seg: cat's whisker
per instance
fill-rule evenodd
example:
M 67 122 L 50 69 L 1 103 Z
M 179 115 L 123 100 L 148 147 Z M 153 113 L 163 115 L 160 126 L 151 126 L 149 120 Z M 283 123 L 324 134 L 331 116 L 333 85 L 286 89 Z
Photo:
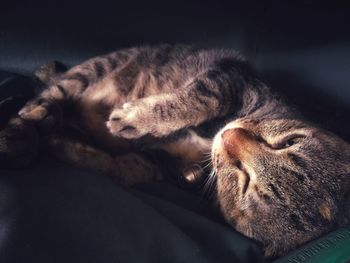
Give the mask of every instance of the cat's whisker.
M 210 183 L 210 187 L 208 193 L 207 192 L 207 197 L 210 201 L 214 196 L 215 194 L 216 182 L 215 177 L 212 177 L 212 179 Z
M 216 171 L 213 169 L 208 176 L 203 182 L 203 191 L 202 193 L 204 198 L 206 199 L 210 199 L 212 198 L 215 191 L 214 192 L 216 185 Z
M 211 162 L 211 160 L 202 160 L 198 162 L 203 166 L 206 166 L 210 164 Z
M 201 160 L 211 160 L 212 159 L 211 155 L 203 155 L 203 159 Z
M 212 167 L 212 164 L 210 160 L 206 165 L 203 166 L 203 168 L 204 170 L 210 167 Z
M 212 155 L 211 150 L 210 152 L 204 153 L 203 152 L 203 156 L 209 159 L 211 159 Z
M 210 160 L 211 158 L 211 156 L 202 156 L 205 157 L 201 160 Z

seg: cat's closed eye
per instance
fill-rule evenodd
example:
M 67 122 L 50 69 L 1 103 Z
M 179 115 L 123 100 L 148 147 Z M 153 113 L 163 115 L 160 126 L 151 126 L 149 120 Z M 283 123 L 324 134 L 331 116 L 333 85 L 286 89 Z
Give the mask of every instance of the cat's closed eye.
M 287 137 L 282 140 L 281 141 L 271 145 L 272 148 L 276 150 L 280 150 L 288 148 L 295 145 L 299 143 L 304 139 L 305 139 L 305 136 L 301 135 L 293 135 L 292 137 L 290 136 Z

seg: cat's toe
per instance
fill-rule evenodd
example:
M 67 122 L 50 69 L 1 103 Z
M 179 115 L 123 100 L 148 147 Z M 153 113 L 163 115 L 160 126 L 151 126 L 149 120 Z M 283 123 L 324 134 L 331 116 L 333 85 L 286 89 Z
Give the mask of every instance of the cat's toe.
M 28 120 L 41 120 L 45 118 L 48 114 L 48 110 L 46 106 L 46 105 L 34 103 L 27 105 L 19 111 L 18 115 L 22 118 Z
M 139 138 L 144 135 L 139 129 L 137 126 L 137 120 L 134 120 L 133 115 L 132 113 L 126 113 L 126 112 L 122 110 L 118 110 L 113 112 L 110 117 L 106 124 L 111 134 L 115 136 L 120 137 L 127 139 L 135 139 Z
M 107 127 L 108 127 L 110 132 L 115 136 L 127 139 L 136 139 L 142 136 L 138 131 L 136 127 L 132 126 L 122 122 L 123 121 L 113 121 L 113 120 L 107 122 Z

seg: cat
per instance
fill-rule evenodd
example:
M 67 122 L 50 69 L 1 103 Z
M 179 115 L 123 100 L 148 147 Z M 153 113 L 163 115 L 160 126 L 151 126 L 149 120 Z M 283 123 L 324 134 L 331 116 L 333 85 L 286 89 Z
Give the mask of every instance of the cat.
M 43 69 L 40 78 L 49 84 L 37 97 L 27 103 L 12 122 L 14 126 L 35 127 L 45 139 L 51 150 L 67 161 L 110 175 L 119 183 L 126 186 L 149 180 L 162 179 L 163 175 L 156 163 L 142 152 L 153 149 L 161 149 L 171 155 L 190 184 L 205 177 L 205 169 L 202 161 L 209 156 L 212 171 L 206 179 L 209 183 L 215 183 L 215 200 L 227 222 L 243 234 L 261 243 L 267 257 L 281 256 L 305 243 L 339 226 L 349 225 L 350 215 L 350 145 L 339 137 L 304 120 L 296 110 L 290 107 L 263 82 L 256 71 L 240 53 L 231 50 L 201 49 L 189 46 L 171 45 L 131 47 L 93 58 L 64 72 L 45 76 Z M 64 133 L 68 130 L 76 130 L 79 135 L 74 138 Z

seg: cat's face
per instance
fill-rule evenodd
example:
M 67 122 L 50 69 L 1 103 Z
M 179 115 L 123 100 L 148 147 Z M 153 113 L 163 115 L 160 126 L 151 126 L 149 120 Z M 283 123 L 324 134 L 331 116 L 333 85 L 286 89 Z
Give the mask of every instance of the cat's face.
M 218 202 L 225 217 L 238 231 L 263 243 L 267 256 L 281 255 L 303 243 L 318 236 L 334 227 L 339 222 L 348 222 L 342 211 L 346 196 L 350 191 L 350 147 L 348 143 L 330 133 L 296 120 L 265 120 L 257 122 L 246 119 L 240 119 L 226 125 L 216 136 L 213 143 L 212 154 L 213 165 L 217 178 L 217 192 Z

